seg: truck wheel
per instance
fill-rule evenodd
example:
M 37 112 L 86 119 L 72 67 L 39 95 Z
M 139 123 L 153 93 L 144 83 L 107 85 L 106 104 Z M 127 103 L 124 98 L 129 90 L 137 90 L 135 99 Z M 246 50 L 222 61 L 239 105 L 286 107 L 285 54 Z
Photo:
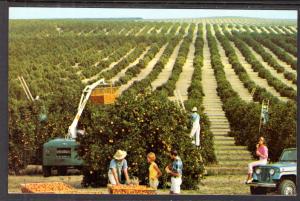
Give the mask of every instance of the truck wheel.
M 67 173 L 67 168 L 65 167 L 58 167 L 58 175 L 65 176 Z
M 46 177 L 52 176 L 51 175 L 51 166 L 43 166 L 42 168 L 43 172 L 43 176 Z
M 291 180 L 286 179 L 286 180 L 281 181 L 279 187 L 279 193 L 282 195 L 296 195 L 296 187 L 295 183 Z
M 258 187 L 250 186 L 250 191 L 252 195 L 256 195 L 260 194 L 261 195 L 265 195 L 267 192 L 267 188 L 262 187 Z

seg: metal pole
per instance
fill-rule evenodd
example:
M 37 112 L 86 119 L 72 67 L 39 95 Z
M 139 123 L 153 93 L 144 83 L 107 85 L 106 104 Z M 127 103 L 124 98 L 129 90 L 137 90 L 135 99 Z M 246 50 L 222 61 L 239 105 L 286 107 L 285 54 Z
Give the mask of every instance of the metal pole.
M 18 78 L 25 93 L 28 100 L 31 100 L 27 91 L 20 77 L 18 75 Z
M 173 91 L 175 92 L 173 92 L 175 96 L 176 100 L 176 104 L 177 103 L 179 107 L 181 106 L 179 102 L 179 98 L 176 90 Z
M 23 75 L 21 78 L 29 94 L 32 101 L 34 101 L 34 99 L 28 87 L 26 82 L 23 77 Z
M 259 131 L 259 136 L 260 134 L 261 129 L 261 125 L 262 117 L 261 116 L 264 103 L 264 99 L 262 102 L 261 110 L 260 117 Z
M 183 101 L 180 91 L 178 89 L 178 92 L 181 104 L 182 104 L 182 109 L 183 107 L 184 111 L 186 111 Z

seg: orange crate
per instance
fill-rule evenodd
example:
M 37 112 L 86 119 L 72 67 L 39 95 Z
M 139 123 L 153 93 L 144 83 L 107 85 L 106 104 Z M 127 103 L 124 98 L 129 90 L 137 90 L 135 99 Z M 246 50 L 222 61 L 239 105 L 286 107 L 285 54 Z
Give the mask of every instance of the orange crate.
M 139 194 L 152 195 L 156 194 L 156 190 L 153 189 L 149 187 L 142 185 L 128 185 L 130 186 L 124 185 L 117 185 L 119 186 L 113 185 L 108 185 L 108 190 L 110 194 Z
M 114 103 L 117 96 L 118 87 L 104 87 L 100 88 L 97 88 L 92 91 L 90 98 L 93 103 L 98 104 L 110 104 Z
M 74 188 L 62 182 L 49 182 L 45 183 L 31 183 L 21 184 L 21 189 L 22 193 L 50 193 L 63 192 L 74 191 Z

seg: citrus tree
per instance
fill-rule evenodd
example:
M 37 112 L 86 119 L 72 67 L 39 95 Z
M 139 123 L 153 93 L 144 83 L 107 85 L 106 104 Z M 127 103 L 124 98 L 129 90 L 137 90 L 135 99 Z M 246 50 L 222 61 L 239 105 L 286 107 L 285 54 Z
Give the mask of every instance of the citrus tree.
M 139 178 L 143 184 L 146 184 L 148 179 L 148 166 L 146 158 L 147 153 L 154 152 L 157 157 L 157 163 L 162 171 L 171 161 L 169 155 L 171 149 L 176 149 L 183 161 L 183 188 L 190 189 L 196 188 L 203 171 L 203 165 L 200 151 L 194 146 L 192 146 L 188 128 L 189 122 L 188 114 L 182 111 L 175 103 L 168 100 L 167 97 L 159 93 L 151 93 L 146 90 L 142 93 L 127 93 L 118 99 L 116 103 L 111 106 L 101 107 L 86 110 L 82 122 L 85 126 L 87 134 L 78 137 L 79 147 L 78 153 L 86 163 L 83 182 L 84 184 L 101 185 L 107 185 L 107 174 L 110 161 L 117 149 L 127 150 L 127 158 L 129 169 L 129 174 Z M 164 187 L 169 179 L 167 174 L 163 174 L 161 182 Z M 92 114 L 87 111 L 94 111 Z M 98 107 L 94 106 L 89 105 L 89 107 Z

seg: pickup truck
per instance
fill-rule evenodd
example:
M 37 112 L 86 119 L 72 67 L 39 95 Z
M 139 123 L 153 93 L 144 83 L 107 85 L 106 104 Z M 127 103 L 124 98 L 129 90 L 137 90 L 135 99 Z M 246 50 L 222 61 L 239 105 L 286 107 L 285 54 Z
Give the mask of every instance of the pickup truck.
M 269 192 L 275 192 L 282 195 L 296 195 L 297 165 L 297 148 L 287 148 L 289 149 L 284 149 L 282 153 L 278 162 L 264 165 L 255 166 L 253 170 L 253 181 L 246 185 L 249 185 L 251 194 L 265 194 Z

